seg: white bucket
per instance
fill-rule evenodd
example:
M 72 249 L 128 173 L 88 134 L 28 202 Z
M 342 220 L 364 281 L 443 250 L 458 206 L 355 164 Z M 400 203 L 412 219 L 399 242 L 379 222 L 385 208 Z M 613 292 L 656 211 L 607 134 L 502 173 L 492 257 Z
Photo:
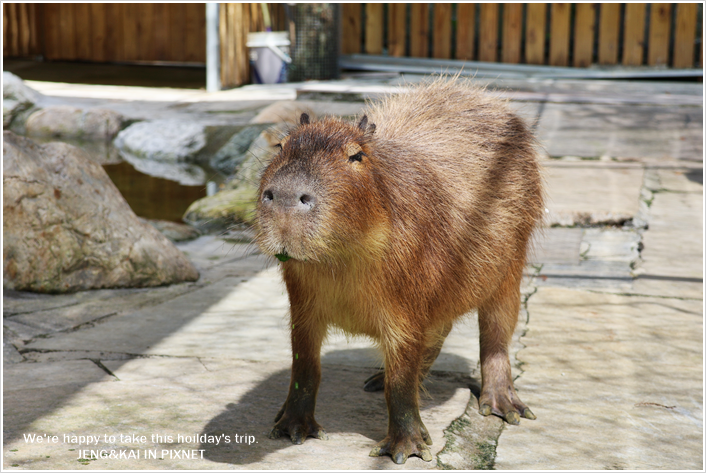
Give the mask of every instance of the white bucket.
M 290 44 L 288 31 L 283 32 L 257 32 L 248 34 L 247 46 L 250 50 L 251 78 L 253 83 L 272 84 L 286 82 L 286 65 L 292 62 L 289 56 L 289 48 Z

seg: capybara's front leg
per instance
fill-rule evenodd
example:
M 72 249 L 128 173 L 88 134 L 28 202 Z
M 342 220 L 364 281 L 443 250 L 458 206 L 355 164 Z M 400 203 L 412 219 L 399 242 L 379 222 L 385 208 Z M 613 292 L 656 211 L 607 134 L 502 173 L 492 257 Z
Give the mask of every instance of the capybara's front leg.
M 433 444 L 429 434 L 420 417 L 418 396 L 420 372 L 422 368 L 423 346 L 418 346 L 410 343 L 398 348 L 394 353 L 386 353 L 385 365 L 384 388 L 388 411 L 388 433 L 385 439 L 376 445 L 370 453 L 370 456 L 390 455 L 395 463 L 404 464 L 409 456 L 415 455 L 426 461 L 432 461 L 432 454 L 427 445 Z
M 292 328 L 291 332 L 292 348 L 292 370 L 288 397 L 275 419 L 276 424 L 270 434 L 270 438 L 275 439 L 285 435 L 289 436 L 294 444 L 302 444 L 307 437 L 313 437 L 323 440 L 328 440 L 326 432 L 316 421 L 314 417 L 317 395 L 321 377 L 320 356 L 320 350 L 323 338 L 322 327 L 307 326 L 305 321 L 292 307 Z
M 492 413 L 503 418 L 510 424 L 518 425 L 521 417 L 532 419 L 536 418 L 529 408 L 521 401 L 514 388 L 509 357 L 509 347 L 517 321 L 520 307 L 520 295 L 518 287 L 508 287 L 512 278 L 508 278 L 508 282 L 490 299 L 478 309 L 480 336 L 480 351 L 482 386 L 479 407 L 480 414 L 486 416 Z
M 422 367 L 420 373 L 420 383 L 424 380 L 441 351 L 444 342 L 453 326 L 450 322 L 443 325 L 438 329 L 430 331 L 426 336 L 428 341 L 428 345 L 425 349 L 422 361 Z M 384 371 L 380 371 L 365 380 L 364 385 L 364 390 L 368 392 L 374 392 L 384 390 Z

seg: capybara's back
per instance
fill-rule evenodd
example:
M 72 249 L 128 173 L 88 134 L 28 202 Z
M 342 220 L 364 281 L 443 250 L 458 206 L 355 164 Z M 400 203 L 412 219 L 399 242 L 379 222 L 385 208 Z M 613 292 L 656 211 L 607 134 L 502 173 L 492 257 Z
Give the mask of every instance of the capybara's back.
M 388 435 L 370 455 L 388 454 L 399 464 L 412 454 L 430 461 L 429 436 L 419 416 L 417 395 L 420 379 L 428 372 L 455 320 L 477 307 L 479 316 L 482 384 L 480 410 L 483 415 L 493 413 L 517 424 L 520 417 L 535 418 L 517 396 L 512 385 L 508 348 L 520 308 L 520 285 L 530 237 L 543 212 L 542 188 L 534 140 L 526 124 L 503 103 L 462 80 L 441 78 L 369 106 L 357 125 L 330 118 L 312 123 L 306 115 L 282 142 L 280 151 L 263 173 L 258 204 L 258 243 L 264 253 L 279 257 L 291 302 L 293 365 L 289 396 L 276 420 L 273 437 L 287 434 L 298 444 L 307 436 L 326 436 L 313 417 L 320 375 L 319 350 L 330 325 L 377 340 L 385 355 L 385 371 L 367 380 L 365 390 L 385 389 L 389 415 Z

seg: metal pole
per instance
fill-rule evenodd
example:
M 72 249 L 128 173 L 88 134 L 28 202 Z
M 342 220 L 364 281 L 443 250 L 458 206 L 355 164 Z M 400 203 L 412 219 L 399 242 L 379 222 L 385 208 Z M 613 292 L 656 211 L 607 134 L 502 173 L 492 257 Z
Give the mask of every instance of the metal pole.
M 220 53 L 219 30 L 219 3 L 208 3 L 206 6 L 206 32 L 207 36 L 206 53 L 206 88 L 208 92 L 215 92 L 221 90 L 220 73 Z

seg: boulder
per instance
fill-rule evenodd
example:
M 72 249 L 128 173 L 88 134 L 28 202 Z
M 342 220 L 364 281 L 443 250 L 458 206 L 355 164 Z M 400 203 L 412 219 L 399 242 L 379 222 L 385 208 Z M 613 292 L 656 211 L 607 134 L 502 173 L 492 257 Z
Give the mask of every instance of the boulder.
M 159 231 L 171 241 L 174 242 L 180 242 L 193 240 L 199 237 L 200 233 L 194 228 L 188 225 L 176 222 L 154 219 L 144 219 L 138 217 L 140 221 L 147 223 Z
M 143 173 L 176 181 L 186 185 L 203 185 L 206 181 L 206 174 L 199 165 L 204 164 L 242 127 L 228 126 L 208 126 L 194 122 L 168 119 L 134 123 L 120 132 L 114 142 L 122 157 Z
M 114 143 L 119 150 L 139 158 L 162 162 L 175 163 L 194 162 L 198 154 L 206 145 L 206 134 L 204 125 L 193 122 L 178 120 L 165 119 L 134 123 L 119 133 Z
M 40 94 L 24 84 L 21 78 L 9 72 L 3 71 L 3 128 L 8 129 L 17 115 L 25 114 L 33 108 L 40 98 Z
M 198 272 L 187 258 L 164 236 L 152 226 L 139 220 L 102 168 L 86 156 L 82 150 L 65 143 L 40 144 L 6 131 L 3 136 L 3 253 L 4 257 L 3 284 L 6 289 L 53 293 L 102 288 L 146 287 L 198 280 Z
M 221 232 L 236 224 L 253 222 L 257 189 L 249 186 L 244 186 L 240 188 L 223 190 L 211 196 L 200 199 L 192 203 L 185 213 L 183 220 L 197 228 L 199 232 L 204 233 Z
M 247 158 L 243 161 L 234 178 L 225 185 L 224 189 L 214 195 L 202 198 L 191 204 L 185 213 L 183 220 L 188 223 L 195 226 L 203 233 L 221 231 L 239 223 L 244 223 L 248 224 L 253 222 L 260 174 L 275 153 L 273 146 L 277 141 L 276 135 L 270 129 L 262 132 L 251 144 L 246 154 Z
M 272 125 L 267 124 L 262 124 L 244 127 L 234 135 L 230 139 L 209 161 L 210 167 L 228 177 L 233 175 L 241 164 L 247 159 L 249 149 L 254 140 L 265 130 Z
M 121 129 L 125 120 L 121 114 L 112 110 L 97 108 L 84 110 L 69 106 L 51 106 L 33 112 L 28 118 L 25 124 L 25 134 L 29 136 L 76 139 L 111 142 Z

